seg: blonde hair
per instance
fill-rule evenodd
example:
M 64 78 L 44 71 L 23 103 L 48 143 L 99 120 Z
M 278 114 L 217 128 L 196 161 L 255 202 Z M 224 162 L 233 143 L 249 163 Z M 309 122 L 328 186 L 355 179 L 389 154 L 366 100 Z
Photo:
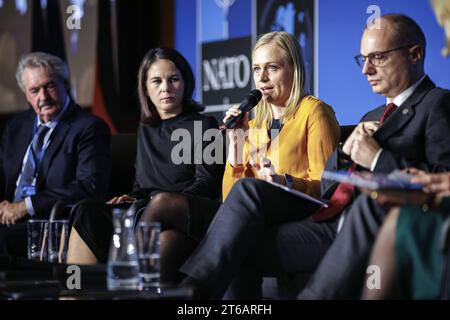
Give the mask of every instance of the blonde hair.
M 300 46 L 298 42 L 294 36 L 286 32 L 282 31 L 283 32 L 271 32 L 263 35 L 259 38 L 252 51 L 252 59 L 257 49 L 265 45 L 273 43 L 283 52 L 283 57 L 293 69 L 293 82 L 290 95 L 283 115 L 280 119 L 282 123 L 283 123 L 294 115 L 298 108 L 302 99 L 305 95 L 305 68 Z M 270 127 L 272 123 L 273 114 L 269 103 L 261 100 L 257 106 L 255 113 L 255 128 Z

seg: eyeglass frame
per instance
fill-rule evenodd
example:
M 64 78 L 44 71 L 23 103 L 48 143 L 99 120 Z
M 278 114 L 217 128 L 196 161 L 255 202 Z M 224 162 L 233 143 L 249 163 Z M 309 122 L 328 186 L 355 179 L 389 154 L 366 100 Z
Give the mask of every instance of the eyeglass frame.
M 375 55 L 385 55 L 391 52 L 407 48 L 413 47 L 415 45 L 407 44 L 409 45 L 405 45 L 391 49 L 384 51 L 375 52 L 371 53 L 366 56 L 359 54 L 355 56 L 354 57 L 354 58 L 356 62 L 359 67 L 363 68 L 366 61 L 366 60 L 363 61 L 359 59 L 361 58 L 368 59 L 370 64 L 376 67 L 377 67 L 383 64 L 384 63 L 380 63 L 374 64 L 373 61 Z M 363 62 L 362 64 L 360 63 Z

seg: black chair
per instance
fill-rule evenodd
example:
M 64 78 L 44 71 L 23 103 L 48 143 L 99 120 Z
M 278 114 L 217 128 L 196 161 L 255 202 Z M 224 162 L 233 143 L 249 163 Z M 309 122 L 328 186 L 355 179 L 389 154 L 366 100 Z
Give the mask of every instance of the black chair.
M 137 134 L 117 134 L 112 136 L 111 141 L 111 147 L 110 152 L 112 165 L 111 174 L 110 185 L 107 198 L 109 199 L 113 197 L 128 193 L 132 188 L 135 178 L 135 162 L 137 146 Z
M 134 168 L 137 146 L 136 141 L 137 137 L 136 134 L 116 134 L 111 137 L 110 155 L 111 157 L 111 164 L 110 186 L 109 184 L 107 199 L 120 195 L 128 193 L 131 189 L 135 178 L 135 172 Z M 50 216 L 50 220 L 55 220 L 56 218 L 65 219 L 69 219 L 69 226 L 71 226 L 74 218 L 74 212 L 76 212 L 78 206 L 90 200 L 88 199 L 84 199 L 74 203 L 68 203 L 65 201 L 58 201 L 53 207 Z M 71 228 L 69 228 L 70 233 Z
M 70 217 L 70 213 L 74 205 L 73 203 L 68 203 L 64 201 L 60 200 L 54 204 L 50 213 L 49 220 L 51 221 L 61 219 L 67 219 Z

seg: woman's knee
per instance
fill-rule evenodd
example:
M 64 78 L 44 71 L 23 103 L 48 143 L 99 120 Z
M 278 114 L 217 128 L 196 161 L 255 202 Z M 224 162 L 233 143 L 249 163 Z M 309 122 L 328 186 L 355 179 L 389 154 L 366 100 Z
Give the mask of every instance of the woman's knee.
M 261 196 L 259 189 L 259 185 L 262 181 L 255 179 L 244 178 L 237 181 L 225 201 L 219 209 L 214 220 L 216 223 L 227 224 L 236 220 L 243 222 L 244 221 L 248 221 L 254 223 L 258 223 L 261 219 L 265 219 L 264 206 L 265 208 L 264 202 L 268 197 Z
M 173 193 L 166 192 L 162 192 L 153 196 L 147 206 L 141 219 L 142 221 L 153 222 L 164 222 L 167 220 L 171 220 L 177 216 L 186 216 L 188 212 L 188 203 L 187 199 L 184 195 Z
M 390 210 L 384 222 L 383 223 L 383 228 L 387 229 L 391 232 L 395 232 L 399 215 L 400 215 L 400 209 L 399 207 L 395 207 Z
M 187 197 L 184 195 L 177 193 L 164 192 L 160 192 L 153 196 L 152 197 L 150 203 L 149 201 L 149 205 L 150 207 L 161 208 L 176 208 L 181 206 L 185 206 L 187 203 Z
M 249 178 L 244 178 L 238 180 L 234 185 L 231 191 L 226 200 L 227 201 L 231 201 L 236 202 L 241 201 L 250 202 L 255 201 L 253 202 L 258 202 L 266 198 L 261 195 L 265 189 L 263 188 L 267 186 L 266 182 L 259 179 Z
M 162 213 L 163 212 L 165 207 L 170 200 L 170 193 L 162 192 L 153 196 L 147 205 L 147 206 L 141 219 L 141 220 L 145 221 L 150 222 L 160 221 Z
M 151 202 L 148 204 L 152 204 L 159 205 L 164 204 L 171 200 L 175 195 L 175 194 L 168 192 L 160 192 L 151 197 Z
M 393 247 L 395 244 L 396 231 L 397 227 L 397 223 L 400 212 L 400 208 L 397 207 L 390 210 L 387 216 L 384 221 L 377 238 L 377 242 L 383 247 L 389 246 L 389 248 Z
M 233 189 L 242 189 L 250 191 L 258 191 L 261 185 L 265 185 L 268 183 L 263 180 L 254 178 L 242 178 L 237 181 L 233 187 Z

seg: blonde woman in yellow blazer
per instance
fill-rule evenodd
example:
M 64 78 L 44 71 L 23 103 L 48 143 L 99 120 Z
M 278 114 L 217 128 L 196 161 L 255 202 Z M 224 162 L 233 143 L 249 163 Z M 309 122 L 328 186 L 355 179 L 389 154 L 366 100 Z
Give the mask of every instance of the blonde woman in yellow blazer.
M 253 177 L 288 185 L 313 196 L 320 196 L 320 178 L 327 160 L 339 142 L 340 130 L 332 108 L 315 97 L 304 95 L 305 71 L 299 44 L 293 36 L 285 32 L 272 32 L 261 37 L 255 45 L 252 55 L 255 86 L 262 92 L 263 98 L 255 109 L 255 118 L 249 122 L 246 114 L 233 130 L 228 130 L 229 145 L 227 162 L 223 180 L 222 190 L 224 201 L 236 181 L 245 177 Z M 224 122 L 232 116 L 237 116 L 241 113 L 236 105 L 227 111 Z M 268 136 L 271 132 L 272 139 Z
M 261 298 L 261 277 L 265 270 L 276 273 L 281 270 L 277 235 L 284 236 L 279 228 L 292 222 L 305 219 L 309 214 L 298 208 L 298 213 L 284 210 L 286 206 L 298 206 L 298 197 L 288 194 L 280 204 L 277 197 L 286 194 L 281 189 L 269 187 L 266 181 L 280 183 L 318 197 L 320 192 L 320 179 L 327 161 L 340 140 L 340 130 L 333 111 L 328 105 L 316 98 L 305 94 L 305 71 L 299 44 L 293 36 L 285 32 L 274 32 L 263 35 L 257 42 L 252 53 L 252 61 L 255 86 L 262 94 L 262 99 L 255 108 L 255 117 L 249 122 L 247 113 L 233 130 L 227 131 L 229 141 L 227 161 L 222 186 L 223 202 L 213 219 L 206 234 L 195 251 L 179 270 L 187 276 L 182 284 L 194 287 L 198 298 L 222 298 L 228 287 L 225 297 L 233 299 L 247 299 Z M 227 111 L 224 121 L 242 114 L 236 105 Z M 311 246 L 312 255 L 321 248 Z M 294 235 L 305 239 L 300 231 Z M 261 205 L 261 197 L 266 201 Z M 309 259 L 305 256 L 297 259 Z M 317 222 L 308 221 L 311 225 Z

